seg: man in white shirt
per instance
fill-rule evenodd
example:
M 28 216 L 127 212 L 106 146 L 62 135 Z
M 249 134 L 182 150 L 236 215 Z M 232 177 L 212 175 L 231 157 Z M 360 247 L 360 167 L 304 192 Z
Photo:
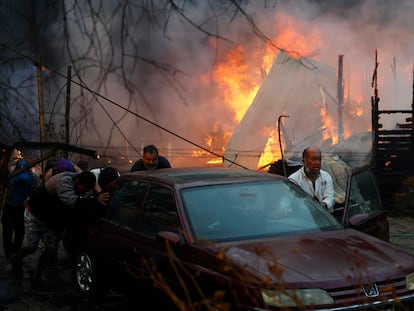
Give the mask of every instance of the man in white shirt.
M 333 213 L 333 207 L 335 203 L 335 196 L 332 177 L 329 173 L 321 169 L 321 163 L 322 159 L 321 155 L 321 151 L 318 147 L 310 146 L 303 151 L 303 167 L 289 176 L 289 179 L 298 185 L 315 199 L 330 212 Z

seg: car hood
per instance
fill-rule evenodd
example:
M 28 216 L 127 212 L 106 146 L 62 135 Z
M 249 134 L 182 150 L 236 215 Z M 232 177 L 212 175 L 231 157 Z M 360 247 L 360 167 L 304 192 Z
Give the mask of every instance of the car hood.
M 277 282 L 282 278 L 285 283 L 292 282 L 296 284 L 301 283 L 330 282 L 332 286 L 337 286 L 336 282 L 342 283 L 345 278 L 349 283 L 360 282 L 373 282 L 403 275 L 414 271 L 414 257 L 391 244 L 351 229 L 335 230 L 311 234 L 252 241 L 229 245 L 226 249 L 226 253 L 229 259 L 261 278 L 270 278 Z

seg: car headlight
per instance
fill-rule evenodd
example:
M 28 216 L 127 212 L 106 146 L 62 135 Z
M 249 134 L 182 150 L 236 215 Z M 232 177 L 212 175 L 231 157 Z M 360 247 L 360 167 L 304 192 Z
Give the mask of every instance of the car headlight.
M 270 306 L 281 307 L 307 306 L 316 305 L 333 304 L 334 302 L 333 298 L 325 291 L 321 289 L 295 289 L 293 290 L 287 289 L 283 290 L 262 290 L 262 296 L 266 305 Z
M 414 288 L 414 273 L 411 273 L 406 276 L 406 288 L 409 290 L 413 290 Z

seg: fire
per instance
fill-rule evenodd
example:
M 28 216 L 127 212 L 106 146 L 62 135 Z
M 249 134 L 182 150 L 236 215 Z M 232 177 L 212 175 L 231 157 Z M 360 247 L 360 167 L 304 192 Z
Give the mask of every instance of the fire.
M 273 41 L 287 52 L 290 57 L 295 58 L 305 57 L 310 55 L 314 55 L 316 50 L 322 45 L 322 41 L 321 37 L 317 31 L 313 29 L 310 29 L 308 24 L 302 24 L 290 16 L 279 14 L 276 19 L 277 22 L 275 26 L 278 30 L 278 34 Z
M 338 135 L 334 133 L 335 125 L 334 127 L 334 122 L 331 116 L 327 113 L 327 109 L 324 107 L 322 107 L 320 113 L 322 123 L 322 127 L 323 131 L 322 130 L 323 135 L 323 139 L 326 140 L 330 139 L 333 141 L 330 143 L 334 144 L 338 143 Z
M 212 166 L 219 165 L 223 163 L 223 160 L 218 158 L 215 159 L 207 161 L 207 164 L 212 165 Z
M 281 154 L 279 146 L 279 142 L 276 134 L 277 130 L 273 128 L 269 128 L 264 130 L 268 134 L 264 133 L 264 136 L 265 135 L 269 137 L 265 147 L 261 156 L 258 163 L 258 169 L 266 169 L 270 163 L 271 164 L 275 159 L 276 158 L 280 158 Z
M 225 104 L 229 105 L 234 111 L 236 121 L 240 122 L 250 104 L 253 100 L 260 86 L 261 79 L 260 74 L 258 71 L 252 73 L 245 60 L 245 59 L 251 55 L 246 55 L 245 49 L 241 46 L 237 46 L 229 52 L 223 63 L 219 64 L 215 69 L 213 75 L 213 79 L 218 85 L 218 90 L 223 96 Z
M 355 96 L 354 99 L 354 104 L 349 107 L 352 115 L 355 117 L 362 117 L 364 113 L 363 105 L 364 99 L 363 100 L 362 96 Z
M 221 95 L 225 104 L 232 108 L 234 114 L 235 122 L 239 123 L 250 105 L 253 101 L 256 94 L 259 89 L 264 75 L 267 75 L 277 54 L 275 47 L 276 45 L 281 47 L 292 57 L 301 57 L 301 55 L 311 54 L 320 43 L 320 37 L 315 33 L 309 35 L 306 25 L 301 25 L 291 17 L 283 15 L 279 15 L 276 19 L 275 29 L 279 29 L 276 37 L 263 48 L 258 48 L 254 51 L 246 51 L 245 45 L 239 45 L 230 50 L 223 62 L 217 65 L 213 73 L 213 79 L 217 86 L 218 93 Z M 270 129 L 263 129 L 262 134 L 269 138 L 259 161 L 259 166 L 266 165 L 281 157 L 279 143 L 279 139 L 275 133 L 277 132 L 277 127 Z
M 252 46 L 248 43 L 236 46 L 229 51 L 222 61 L 213 69 L 212 78 L 217 87 L 217 97 L 215 101 L 222 103 L 232 109 L 234 113 L 234 120 L 235 127 L 241 121 L 248 108 L 253 101 L 265 75 L 267 75 L 277 54 L 275 47 L 280 47 L 291 57 L 297 58 L 304 57 L 314 57 L 317 51 L 323 43 L 318 31 L 307 24 L 302 23 L 287 15 L 278 14 L 275 18 L 276 22 L 275 27 L 277 35 L 265 47 Z M 284 149 L 283 136 L 279 142 L 277 123 L 273 129 L 262 129 L 261 133 L 269 139 L 260 157 L 258 168 L 266 166 L 282 157 L 280 143 Z M 331 139 L 333 144 L 338 143 L 338 134 L 333 116 L 329 115 L 326 107 L 326 99 L 323 98 L 320 113 L 324 139 Z M 359 98 L 356 102 L 352 101 L 352 115 L 357 118 L 365 114 L 362 108 L 363 98 Z M 220 141 L 216 138 L 207 135 L 206 141 L 207 145 L 214 149 L 213 141 Z M 220 140 L 224 146 L 231 136 L 230 132 L 222 133 L 225 137 Z M 207 162 L 210 164 L 221 163 L 222 159 L 214 159 Z M 344 128 L 344 138 L 351 135 L 351 130 Z M 198 156 L 204 156 L 205 152 L 193 153 Z M 347 99 L 348 106 L 352 100 Z
M 296 58 L 301 57 L 304 55 L 309 55 L 314 53 L 316 47 L 318 47 L 321 43 L 320 37 L 315 31 L 309 34 L 306 30 L 306 26 L 299 23 L 291 17 L 279 14 L 276 20 L 277 20 L 276 29 L 280 29 L 278 35 L 274 38 L 273 42 L 276 42 L 278 46 L 280 46 L 288 53 L 290 57 Z M 280 146 L 281 143 L 283 149 L 285 145 L 282 137 L 280 137 L 281 142 L 279 144 L 279 138 L 277 134 L 277 125 L 271 131 L 267 131 L 268 140 L 259 161 L 258 166 L 259 169 L 266 166 L 282 157 Z M 272 64 L 275 57 L 276 57 L 273 46 L 269 43 L 267 46 L 266 53 L 263 57 L 262 62 L 266 67 L 266 72 L 268 72 Z

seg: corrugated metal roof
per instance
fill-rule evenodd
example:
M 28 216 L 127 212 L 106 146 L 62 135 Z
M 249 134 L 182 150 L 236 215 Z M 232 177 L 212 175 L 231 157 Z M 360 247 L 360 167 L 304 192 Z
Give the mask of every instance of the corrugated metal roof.
M 332 96 L 336 97 L 336 73 L 334 69 L 308 58 L 295 59 L 280 51 L 275 59 L 270 71 L 238 126 L 234 132 L 226 148 L 225 155 L 226 160 L 223 166 L 232 166 L 230 160 L 250 169 L 256 169 L 261 155 L 268 140 L 267 128 L 272 128 L 277 131 L 277 121 L 280 115 L 289 115 L 289 119 L 284 120 L 285 128 L 290 140 L 294 140 L 297 147 L 306 139 L 306 145 L 321 141 L 321 130 L 322 126 L 320 112 L 327 99 L 327 91 Z M 335 106 L 327 109 L 338 109 Z

